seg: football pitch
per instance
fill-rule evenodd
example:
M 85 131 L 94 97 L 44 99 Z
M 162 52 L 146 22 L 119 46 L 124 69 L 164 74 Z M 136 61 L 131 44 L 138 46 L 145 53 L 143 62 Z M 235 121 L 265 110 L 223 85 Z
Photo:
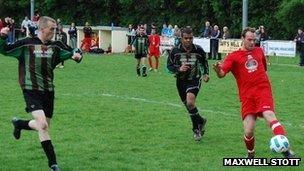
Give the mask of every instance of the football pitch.
M 208 118 L 205 134 L 200 142 L 195 142 L 192 137 L 191 123 L 186 110 L 180 101 L 175 85 L 175 78 L 166 72 L 166 59 L 162 56 L 160 72 L 149 72 L 146 78 L 136 76 L 134 55 L 116 54 L 99 56 L 95 55 L 86 55 L 82 63 L 78 64 L 70 60 L 65 63 L 65 69 L 55 69 L 55 105 L 54 116 L 50 128 L 50 132 L 57 156 L 58 163 L 63 171 L 142 170 L 274 170 L 282 169 L 293 170 L 304 170 L 304 164 L 302 160 L 299 167 L 223 167 L 223 158 L 234 157 L 246 157 L 246 152 L 243 140 L 243 129 L 240 117 L 238 96 L 235 81 L 230 73 L 225 79 L 218 79 L 210 66 L 216 61 L 209 61 L 210 69 L 210 81 L 203 84 L 197 99 L 197 105 L 201 115 Z M 16 59 L 0 55 L 0 109 L 0 171 L 47 170 L 47 160 L 39 142 L 37 133 L 30 131 L 23 131 L 20 140 L 15 140 L 12 135 L 12 129 L 11 120 L 13 116 L 30 120 L 31 116 L 24 111 L 25 103 L 18 82 L 18 63 Z M 271 57 L 271 64 L 268 68 L 274 96 L 277 116 L 286 129 L 289 140 L 298 157 L 304 156 L 304 123 L 303 100 L 304 69 L 297 66 L 298 58 Z M 266 158 L 283 157 L 270 151 L 269 144 L 272 133 L 268 125 L 260 118 L 256 126 L 256 157 Z

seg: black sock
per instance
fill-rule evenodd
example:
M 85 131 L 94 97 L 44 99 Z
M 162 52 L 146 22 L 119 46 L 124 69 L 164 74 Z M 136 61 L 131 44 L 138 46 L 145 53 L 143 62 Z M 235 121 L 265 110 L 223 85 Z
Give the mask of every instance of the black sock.
M 53 145 L 52 144 L 51 140 L 45 140 L 47 141 L 42 141 L 41 144 L 46 155 L 48 159 L 48 163 L 49 167 L 50 167 L 55 164 L 57 164 L 56 159 L 56 157 Z
M 138 67 L 136 68 L 137 74 L 139 77 L 140 75 L 140 68 Z
M 29 121 L 31 120 L 18 120 L 16 121 L 17 125 L 16 123 L 18 129 L 32 130 L 33 129 L 29 127 Z
M 190 110 L 188 110 L 193 126 L 193 129 L 198 129 L 198 124 L 201 124 L 202 122 L 202 117 L 200 116 L 198 111 L 196 107 Z

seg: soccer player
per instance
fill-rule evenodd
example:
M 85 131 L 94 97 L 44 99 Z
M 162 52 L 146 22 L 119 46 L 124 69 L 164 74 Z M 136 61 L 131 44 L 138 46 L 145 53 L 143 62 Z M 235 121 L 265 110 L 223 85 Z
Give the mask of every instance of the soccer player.
M 136 68 L 137 75 L 140 76 L 141 74 L 141 67 L 142 69 L 142 76 L 145 77 L 147 76 L 147 68 L 145 64 L 146 58 L 147 58 L 148 44 L 148 37 L 145 33 L 145 28 L 142 26 L 140 26 L 139 29 L 139 31 L 134 40 L 132 45 L 135 52 L 135 57 L 137 61 Z
M 229 54 L 222 63 L 217 61 L 213 66 L 213 67 L 219 78 L 225 77 L 227 73 L 231 71 L 235 78 L 238 86 L 240 102 L 241 102 L 241 109 L 244 131 L 244 140 L 248 153 L 247 158 L 254 158 L 255 153 L 254 148 L 255 139 L 254 134 L 254 128 L 257 117 L 263 117 L 269 125 L 272 130 L 274 135 L 285 135 L 286 133 L 283 126 L 280 123 L 276 117 L 274 111 L 274 105 L 271 87 L 266 71 L 267 71 L 266 59 L 262 49 L 259 47 L 255 47 L 255 30 L 251 28 L 245 28 L 241 35 L 243 43 L 241 48 Z M 289 151 L 282 153 L 287 158 L 293 157 L 293 152 Z
M 13 134 L 15 139 L 19 139 L 21 135 L 21 130 L 37 130 L 42 147 L 47 157 L 49 166 L 51 170 L 56 171 L 60 170 L 57 164 L 55 152 L 52 143 L 49 132 L 50 121 L 53 115 L 54 99 L 54 86 L 53 81 L 54 75 L 53 70 L 55 69 L 56 65 L 63 61 L 71 58 L 77 62 L 81 61 L 82 57 L 80 50 L 71 48 L 58 41 L 51 41 L 54 35 L 54 31 L 56 28 L 56 21 L 50 17 L 44 16 L 39 18 L 38 25 L 39 29 L 38 36 L 33 38 L 26 38 L 9 45 L 5 44 L 5 38 L 7 37 L 8 27 L 1 29 L 0 48 L 0 53 L 9 56 L 15 57 L 19 62 L 19 83 L 21 87 L 26 104 L 26 112 L 31 113 L 34 119 L 30 120 L 24 120 L 13 118 L 12 122 L 14 129 Z
M 152 70 L 157 71 L 159 66 L 159 62 L 160 52 L 159 48 L 160 44 L 160 37 L 156 32 L 156 27 L 152 27 L 151 31 L 151 35 L 148 36 L 149 42 L 149 54 L 148 61 L 149 59 L 150 70 Z M 153 56 L 155 59 L 155 65 L 153 65 L 152 58 Z
M 193 44 L 193 33 L 191 27 L 187 26 L 187 27 L 181 30 L 181 43 L 176 47 L 174 47 L 168 58 L 167 62 L 167 66 L 168 70 L 176 76 L 176 84 L 179 95 L 182 102 L 183 102 L 187 109 L 191 119 L 193 127 L 194 138 L 196 141 L 200 141 L 205 130 L 205 126 L 207 119 L 200 116 L 197 108 L 195 104 L 197 95 L 200 89 L 202 78 L 205 82 L 209 82 L 209 69 L 208 64 L 205 53 L 203 49 L 197 45 Z

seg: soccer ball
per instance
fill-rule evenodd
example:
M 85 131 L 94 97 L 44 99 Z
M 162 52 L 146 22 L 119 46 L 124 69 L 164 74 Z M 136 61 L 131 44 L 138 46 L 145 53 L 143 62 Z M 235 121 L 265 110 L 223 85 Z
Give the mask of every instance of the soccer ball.
M 279 153 L 286 152 L 289 148 L 289 142 L 287 138 L 283 135 L 277 135 L 273 137 L 272 137 L 270 141 L 270 149 L 275 152 Z

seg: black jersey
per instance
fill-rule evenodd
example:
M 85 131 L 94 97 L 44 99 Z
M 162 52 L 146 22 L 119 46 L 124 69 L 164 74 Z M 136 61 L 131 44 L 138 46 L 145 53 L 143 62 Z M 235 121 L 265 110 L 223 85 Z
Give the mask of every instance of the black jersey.
M 136 35 L 135 39 L 134 40 L 133 45 L 135 48 L 135 54 L 147 54 L 148 52 L 148 45 L 149 47 L 148 40 L 148 36 L 146 35 L 138 35 L 140 34 Z
M 0 53 L 8 56 L 12 56 L 18 59 L 19 63 L 19 83 L 22 89 L 31 90 L 50 91 L 54 91 L 54 86 L 53 81 L 54 77 L 53 70 L 55 69 L 56 65 L 63 61 L 72 57 L 74 52 L 72 48 L 58 41 L 48 41 L 47 43 L 43 43 L 40 39 L 36 37 L 32 38 L 26 38 L 18 41 L 13 44 L 7 45 L 5 42 L 5 38 L 1 36 L 0 41 Z
M 170 72 L 176 75 L 177 79 L 184 80 L 190 80 L 201 79 L 202 75 L 209 74 L 209 71 L 208 62 L 206 58 L 206 55 L 204 51 L 200 46 L 193 44 L 190 52 L 188 52 L 183 48 L 181 44 L 180 43 L 177 47 L 173 48 L 173 49 L 169 56 L 167 60 L 167 67 Z M 179 68 L 180 68 L 182 64 L 186 64 L 190 66 L 190 69 L 186 72 L 179 72 Z

